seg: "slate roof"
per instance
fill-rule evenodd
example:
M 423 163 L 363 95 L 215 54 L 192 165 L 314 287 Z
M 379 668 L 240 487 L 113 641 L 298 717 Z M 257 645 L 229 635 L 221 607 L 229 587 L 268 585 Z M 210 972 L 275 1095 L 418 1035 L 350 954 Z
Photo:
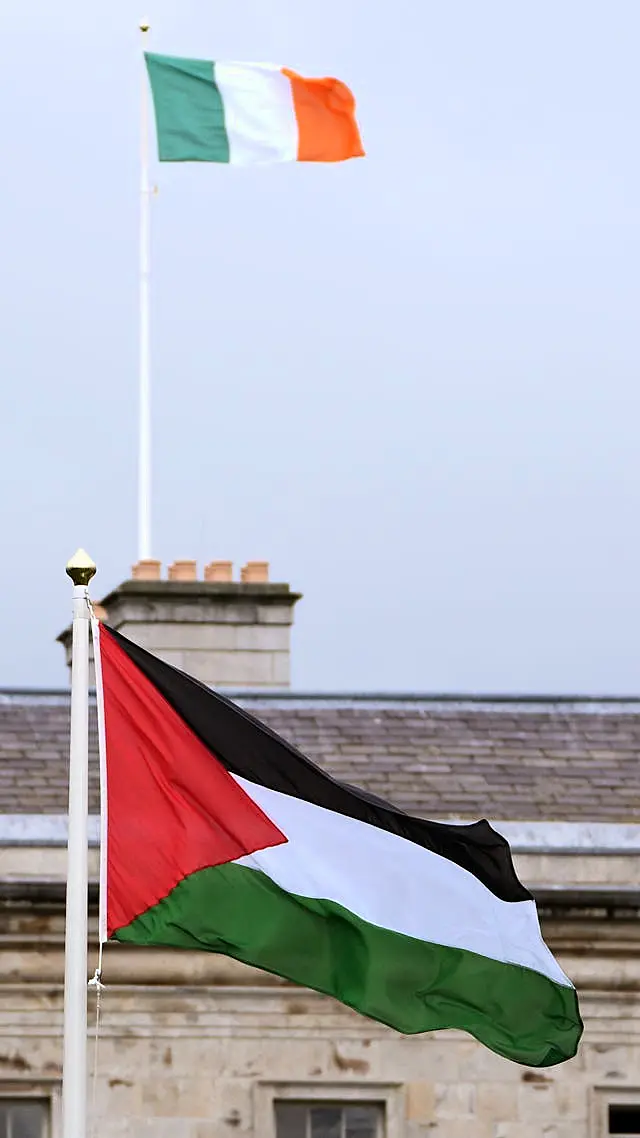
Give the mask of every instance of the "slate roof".
M 510 821 L 640 822 L 640 701 L 618 700 L 471 698 L 404 696 L 313 697 L 292 694 L 273 697 L 256 695 L 237 697 L 240 703 L 337 777 L 360 785 L 411 812 L 430 817 L 488 818 Z M 69 692 L 47 693 L 0 692 L 0 813 L 57 814 L 66 812 L 69 711 Z M 91 709 L 91 811 L 98 809 L 95 706 Z

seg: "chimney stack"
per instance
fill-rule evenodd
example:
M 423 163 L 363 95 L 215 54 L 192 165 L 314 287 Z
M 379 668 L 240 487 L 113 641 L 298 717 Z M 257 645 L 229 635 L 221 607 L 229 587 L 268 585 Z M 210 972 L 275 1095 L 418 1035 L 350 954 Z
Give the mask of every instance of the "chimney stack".
M 282 689 L 290 687 L 290 636 L 294 607 L 301 595 L 292 592 L 288 584 L 270 583 L 268 562 L 250 560 L 241 570 L 240 581 L 233 581 L 233 564 L 228 561 L 212 561 L 204 568 L 203 579 L 198 578 L 196 561 L 179 559 L 169 566 L 164 580 L 160 561 L 146 560 L 133 565 L 130 579 L 118 586 L 95 607 L 98 618 L 144 648 L 211 687 L 243 689 Z M 70 626 L 58 638 L 65 648 L 67 663 L 71 663 L 71 630 Z

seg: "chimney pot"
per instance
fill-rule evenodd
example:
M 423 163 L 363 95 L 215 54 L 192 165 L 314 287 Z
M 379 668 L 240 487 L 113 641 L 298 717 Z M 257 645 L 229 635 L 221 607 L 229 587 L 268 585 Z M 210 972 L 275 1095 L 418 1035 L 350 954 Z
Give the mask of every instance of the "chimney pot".
M 250 561 L 241 569 L 241 581 L 245 583 L 267 583 L 269 580 L 269 563 L 265 561 Z
M 168 581 L 195 581 L 197 578 L 197 565 L 195 560 L 177 560 L 168 568 Z
M 204 580 L 208 582 L 231 582 L 233 579 L 233 563 L 230 561 L 212 561 L 204 568 Z
M 150 559 L 138 561 L 131 569 L 132 579 L 144 581 L 160 580 L 161 574 L 161 562 L 157 560 Z

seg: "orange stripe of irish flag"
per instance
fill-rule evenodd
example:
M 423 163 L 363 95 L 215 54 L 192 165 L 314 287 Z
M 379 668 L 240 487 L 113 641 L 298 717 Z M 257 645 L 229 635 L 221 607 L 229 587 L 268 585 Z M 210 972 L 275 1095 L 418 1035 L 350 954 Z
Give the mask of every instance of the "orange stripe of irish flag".
M 283 73 L 291 83 L 294 107 L 299 132 L 298 161 L 335 162 L 365 156 L 355 113 L 355 99 L 349 88 L 338 80 L 332 78 L 314 79 L 305 78 L 290 70 L 283 68 Z

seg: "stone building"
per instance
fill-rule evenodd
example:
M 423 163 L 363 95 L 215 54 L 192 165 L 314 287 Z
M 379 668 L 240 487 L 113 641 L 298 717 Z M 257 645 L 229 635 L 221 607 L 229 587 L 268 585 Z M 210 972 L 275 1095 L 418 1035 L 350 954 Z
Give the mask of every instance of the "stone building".
M 361 785 L 416 814 L 437 818 L 488 818 L 510 839 L 520 875 L 537 897 L 545 939 L 579 990 L 586 1033 L 577 1058 L 559 1067 L 534 1071 L 502 1060 L 458 1031 L 403 1038 L 322 997 L 217 956 L 107 945 L 96 1074 L 88 1092 L 95 1109 L 90 1134 L 109 1138 L 465 1138 L 596 1138 L 640 1132 L 640 700 L 340 695 L 303 695 L 288 690 L 290 626 L 296 597 L 286 586 L 269 584 L 266 565 L 255 563 L 234 583 L 228 563 L 214 563 L 199 582 L 192 562 L 181 562 L 162 580 L 158 563 L 146 563 L 103 602 L 109 621 L 129 636 L 212 684 L 243 687 L 238 701 L 339 778 Z M 0 1138 L 57 1138 L 59 1132 L 69 691 L 4 691 L 0 701 Z M 96 966 L 97 769 L 94 733 L 91 760 L 91 969 Z M 95 992 L 89 992 L 90 1022 L 95 1022 Z M 89 1067 L 94 1066 L 94 1034 L 91 1030 Z

